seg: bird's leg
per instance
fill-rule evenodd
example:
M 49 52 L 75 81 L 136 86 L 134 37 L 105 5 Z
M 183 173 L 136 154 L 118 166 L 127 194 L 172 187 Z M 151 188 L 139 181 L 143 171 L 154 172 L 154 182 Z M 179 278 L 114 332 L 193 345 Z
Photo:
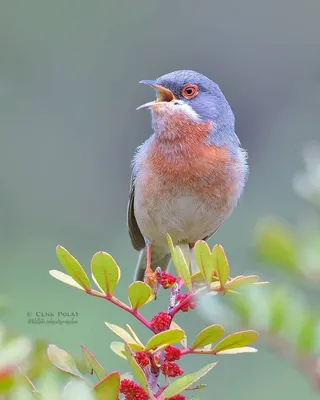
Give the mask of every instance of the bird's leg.
M 144 278 L 145 283 L 152 287 L 155 298 L 157 297 L 158 287 L 158 283 L 156 277 L 156 273 L 152 270 L 151 266 L 152 254 L 152 243 L 148 242 L 146 246 L 147 246 L 147 264 L 145 273 Z

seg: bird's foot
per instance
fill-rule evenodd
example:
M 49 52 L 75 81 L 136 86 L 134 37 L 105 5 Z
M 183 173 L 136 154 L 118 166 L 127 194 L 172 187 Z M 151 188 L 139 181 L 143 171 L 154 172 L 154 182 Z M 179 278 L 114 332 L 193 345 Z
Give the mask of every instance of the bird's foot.
M 148 265 L 145 272 L 144 278 L 144 282 L 149 285 L 152 289 L 155 299 L 157 298 L 158 288 L 158 282 L 156 274 L 149 265 Z

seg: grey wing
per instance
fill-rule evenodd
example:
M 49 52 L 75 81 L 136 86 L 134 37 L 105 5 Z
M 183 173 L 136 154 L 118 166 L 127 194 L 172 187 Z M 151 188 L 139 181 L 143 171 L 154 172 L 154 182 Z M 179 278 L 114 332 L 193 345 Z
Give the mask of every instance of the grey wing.
M 133 176 L 131 176 L 130 186 L 129 199 L 127 211 L 127 217 L 128 229 L 132 244 L 135 249 L 139 251 L 145 247 L 145 241 L 137 223 L 134 213 L 134 197 L 135 189 Z
M 204 238 L 202 240 L 206 241 L 210 239 L 218 230 L 221 226 L 221 224 L 217 229 L 210 234 Z

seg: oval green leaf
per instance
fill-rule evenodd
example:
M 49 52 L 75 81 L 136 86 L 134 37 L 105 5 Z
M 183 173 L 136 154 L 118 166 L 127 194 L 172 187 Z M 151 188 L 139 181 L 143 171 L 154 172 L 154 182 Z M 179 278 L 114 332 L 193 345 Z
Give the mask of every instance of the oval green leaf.
M 69 275 L 82 287 L 86 290 L 90 290 L 90 282 L 88 277 L 80 264 L 66 249 L 59 245 L 56 249 L 56 253 L 59 260 L 61 264 Z
M 148 302 L 148 301 L 152 295 L 152 291 L 150 287 L 150 286 L 143 282 L 137 281 L 131 284 L 128 289 L 128 296 L 132 309 L 136 310 L 137 309 L 141 307 Z
M 223 247 L 220 245 L 215 245 L 212 251 L 212 257 L 214 268 L 218 275 L 221 286 L 224 287 L 226 283 L 228 280 L 230 273 L 229 266 Z
M 123 342 L 112 342 L 110 345 L 111 350 L 117 355 L 122 358 L 125 359 L 126 359 L 125 353 L 125 349 L 124 344 Z
M 257 282 L 259 278 L 259 277 L 255 275 L 251 275 L 249 276 L 240 276 L 233 279 L 229 281 L 229 282 L 226 286 L 227 289 L 236 290 L 241 289 L 247 285 L 253 284 Z
M 145 350 L 148 351 L 157 347 L 159 347 L 165 345 L 170 345 L 174 343 L 181 342 L 179 341 L 183 340 L 185 335 L 183 331 L 178 329 L 169 329 L 169 330 L 161 332 L 157 334 L 150 338 L 145 347 Z
M 117 325 L 106 322 L 105 321 L 105 325 L 112 331 L 122 339 L 130 344 L 130 346 L 136 350 L 141 351 L 145 348 L 135 341 L 135 340 L 127 331 Z
M 218 355 L 228 355 L 249 353 L 253 353 L 257 352 L 257 349 L 250 347 L 242 347 L 240 348 L 236 348 L 225 350 L 219 351 Z
M 170 328 L 171 330 L 176 329 L 181 330 L 183 331 L 179 325 L 173 320 L 171 323 Z M 184 338 L 180 341 L 181 345 L 185 348 L 187 348 L 187 336 L 185 332 L 184 333 Z
M 97 252 L 93 257 L 91 261 L 91 268 L 92 276 L 94 281 L 101 290 L 106 294 L 111 296 L 113 293 L 118 282 L 120 278 L 120 270 L 116 262 L 111 255 L 105 252 Z
M 127 330 L 131 335 L 135 341 L 143 347 L 144 347 L 143 343 L 141 342 L 139 338 L 133 330 L 130 325 L 127 324 L 125 325 Z
M 128 343 L 125 343 L 125 355 L 127 359 L 131 369 L 139 384 L 147 391 L 148 391 L 148 386 L 147 379 L 142 369 L 138 364 L 135 359 L 129 346 Z
M 206 346 L 210 345 L 218 340 L 223 336 L 224 332 L 224 328 L 222 326 L 215 324 L 217 325 L 212 325 L 206 328 L 199 333 L 190 348 L 193 349 L 202 348 Z
M 56 270 L 50 270 L 49 273 L 51 276 L 60 281 L 68 285 L 76 288 L 80 290 L 85 291 L 85 289 L 81 286 L 70 276 L 60 271 Z
M 99 380 L 100 380 L 104 379 L 107 375 L 106 371 L 104 369 L 93 355 L 88 349 L 86 346 L 81 346 L 82 348 L 84 359 L 87 366 L 91 374 L 94 372 Z
M 167 234 L 167 238 L 168 246 L 170 251 L 173 264 L 175 265 L 176 261 L 176 259 L 175 248 L 172 240 L 169 234 Z
M 93 388 L 96 398 L 96 400 L 116 400 L 118 399 L 120 383 L 120 375 L 119 373 L 115 371 L 106 376 L 106 377 L 98 382 Z
M 189 291 L 192 291 L 192 284 L 190 272 L 186 261 L 182 251 L 180 247 L 176 247 L 174 250 L 175 257 L 175 261 L 174 265 L 176 270 L 179 277 L 181 277 L 186 286 Z
M 74 376 L 84 379 L 82 375 L 78 369 L 77 368 L 74 360 L 70 354 L 56 346 L 57 345 L 52 345 L 52 344 L 48 346 L 47 350 L 47 354 L 49 359 L 53 365 L 57 368 Z
M 209 284 L 211 283 L 213 274 L 214 272 L 214 266 L 212 261 L 212 257 L 210 249 L 208 245 L 205 241 L 201 240 L 197 241 L 194 247 L 194 254 L 195 260 L 200 271 L 205 281 Z
M 237 348 L 245 347 L 249 345 L 255 341 L 258 337 L 259 336 L 257 332 L 252 330 L 245 330 L 247 331 L 242 331 L 233 333 L 229 335 L 226 337 L 215 346 L 212 350 L 212 351 L 215 355 L 221 351 Z
M 179 378 L 169 385 L 162 393 L 160 399 L 163 400 L 167 399 L 176 395 L 180 393 L 188 388 L 194 383 L 209 372 L 217 363 L 211 363 L 194 373 Z

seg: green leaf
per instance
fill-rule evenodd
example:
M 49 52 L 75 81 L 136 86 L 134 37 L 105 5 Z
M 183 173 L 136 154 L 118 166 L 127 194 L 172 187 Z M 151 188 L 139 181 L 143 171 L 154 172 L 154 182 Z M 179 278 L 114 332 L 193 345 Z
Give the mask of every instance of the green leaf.
M 295 235 L 293 228 L 281 221 L 274 218 L 264 218 L 257 226 L 254 235 L 254 244 L 257 255 L 270 265 L 273 265 L 281 268 L 287 271 L 298 272 L 299 268 L 298 266 L 299 254 L 299 245 L 297 237 Z
M 93 392 L 94 391 L 96 396 L 96 400 L 116 400 L 118 399 L 120 383 L 120 374 L 117 372 L 112 372 L 103 379 L 98 382 L 93 388 Z
M 169 234 L 167 234 L 167 239 L 168 245 L 171 255 L 172 261 L 175 267 L 176 261 L 177 263 L 176 257 L 175 248 L 173 244 L 173 242 Z
M 247 285 L 249 285 L 257 282 L 259 278 L 259 277 L 255 275 L 251 275 L 249 276 L 239 276 L 229 281 L 227 285 L 226 284 L 226 289 L 230 290 L 237 290 L 241 289 Z
M 194 254 L 195 260 L 199 269 L 202 274 L 205 281 L 209 284 L 211 283 L 214 271 L 214 265 L 212 261 L 212 257 L 210 249 L 208 245 L 205 241 L 199 240 L 201 241 L 197 241 L 194 247 Z
M 148 351 L 157 347 L 159 347 L 165 345 L 170 345 L 174 343 L 176 343 L 184 339 L 184 331 L 177 329 L 169 329 L 169 330 L 161 332 L 157 334 L 150 338 L 145 347 L 145 351 Z
M 224 329 L 222 326 L 218 325 L 211 325 L 200 332 L 197 336 L 190 348 L 193 349 L 204 347 L 218 340 L 222 337 L 224 333 Z
M 93 279 L 97 286 L 106 294 L 110 296 L 112 295 L 119 280 L 121 275 L 120 270 L 116 262 L 110 254 L 101 251 L 96 253 L 93 257 L 91 261 L 91 270 Z
M 180 393 L 188 388 L 194 383 L 209 372 L 217 363 L 211 363 L 194 373 L 179 378 L 169 385 L 162 393 L 160 399 L 162 400 L 167 399 L 176 395 Z
M 112 342 L 110 346 L 111 350 L 116 354 L 121 357 L 121 358 L 126 359 L 125 353 L 125 349 L 124 344 L 123 342 Z
M 220 245 L 215 245 L 212 251 L 212 257 L 214 268 L 218 275 L 221 286 L 224 287 L 228 280 L 230 273 L 229 266 L 223 247 Z
M 253 353 L 257 352 L 257 349 L 250 347 L 242 347 L 240 348 L 234 348 L 226 350 L 219 351 L 219 355 L 241 354 L 246 353 Z
M 171 323 L 170 328 L 171 330 L 176 329 L 181 330 L 183 331 L 179 325 L 173 320 Z M 180 341 L 181 345 L 185 348 L 187 348 L 187 336 L 185 332 L 184 333 L 184 338 Z
M 278 333 L 282 329 L 286 322 L 287 318 L 288 302 L 290 298 L 288 291 L 281 288 L 276 291 L 272 291 L 272 294 L 268 298 L 270 305 L 269 304 L 270 313 L 269 330 L 274 333 Z
M 141 307 L 148 302 L 149 299 L 152 295 L 152 291 L 150 287 L 150 286 L 143 282 L 137 281 L 138 282 L 134 282 L 129 286 L 128 291 L 128 296 L 132 309 L 136 310 L 137 309 Z
M 112 331 L 122 339 L 130 344 L 130 347 L 134 348 L 136 350 L 141 351 L 145 348 L 138 343 L 135 340 L 127 331 L 117 325 L 106 322 L 105 321 L 105 325 Z
M 167 233 L 167 237 L 168 245 L 171 255 L 172 260 L 177 273 L 179 277 L 181 277 L 189 291 L 192 291 L 192 286 L 191 277 L 188 265 L 184 256 L 182 249 L 178 247 L 174 247 L 171 237 Z
M 82 349 L 84 358 L 87 366 L 88 366 L 90 373 L 94 372 L 99 380 L 100 380 L 104 379 L 107 375 L 105 370 L 104 369 L 93 355 L 88 349 L 87 347 L 81 345 Z
M 126 324 L 126 328 L 131 335 L 135 341 L 143 347 L 144 347 L 143 343 L 141 342 L 139 338 L 133 330 L 130 325 Z
M 139 384 L 148 392 L 149 392 L 148 386 L 147 379 L 142 369 L 138 364 L 135 359 L 129 346 L 126 342 L 125 345 L 125 354 L 131 369 Z
M 56 346 L 57 345 L 52 345 L 52 344 L 48 346 L 47 353 L 49 359 L 54 366 L 59 369 L 72 375 L 83 379 L 83 377 L 79 370 L 77 368 L 74 360 L 70 354 Z
M 49 272 L 51 276 L 60 281 L 70 286 L 74 287 L 83 291 L 85 291 L 85 289 L 81 286 L 70 276 L 60 271 L 56 270 L 50 270 Z
M 190 272 L 187 264 L 182 251 L 180 247 L 176 247 L 174 250 L 175 256 L 175 260 L 176 260 L 174 265 L 176 270 L 179 277 L 181 277 L 186 286 L 189 291 L 192 291 L 192 285 Z
M 69 275 L 82 287 L 86 290 L 90 290 L 90 282 L 88 277 L 80 264 L 66 249 L 61 246 L 57 246 L 56 251 L 57 256 L 61 264 Z
M 303 352 L 309 353 L 313 352 L 316 346 L 317 342 L 319 323 L 317 316 L 311 313 L 307 313 L 304 317 L 299 332 L 297 340 L 297 345 L 299 349 Z
M 255 341 L 258 337 L 259 336 L 257 332 L 252 330 L 247 330 L 243 331 L 237 332 L 231 334 L 226 337 L 215 346 L 212 351 L 215 355 L 221 351 L 237 348 L 245 347 L 249 345 Z

